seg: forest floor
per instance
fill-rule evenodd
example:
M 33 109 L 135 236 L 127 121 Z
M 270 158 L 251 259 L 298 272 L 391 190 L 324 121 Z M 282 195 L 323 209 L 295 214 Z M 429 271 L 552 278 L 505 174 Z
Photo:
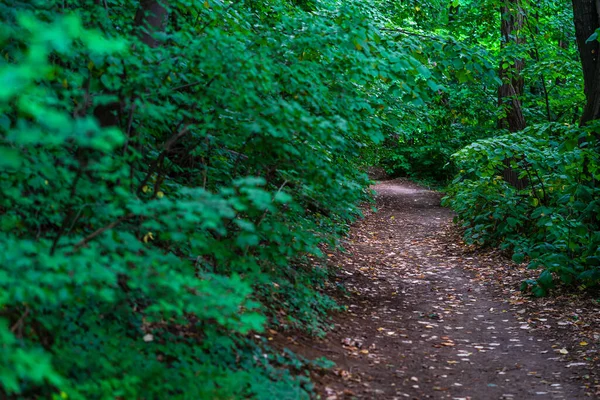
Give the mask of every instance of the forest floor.
M 337 364 L 331 372 L 314 371 L 312 375 L 322 399 L 581 399 L 600 396 L 599 369 L 600 308 L 592 296 L 556 292 L 550 298 L 536 299 L 518 291 L 522 279 L 537 273 L 514 264 L 499 251 L 479 249 L 463 244 L 459 230 L 452 223 L 453 212 L 440 206 L 441 194 L 403 180 L 380 182 L 375 187 L 378 212 L 371 212 L 354 226 L 345 246 L 348 252 L 330 254 L 331 263 L 339 268 L 339 281 L 349 290 L 347 295 L 335 294 L 338 301 L 348 307 L 347 312 L 334 316 L 335 327 L 323 341 L 299 336 L 287 337 L 288 347 L 307 358 L 326 357 Z

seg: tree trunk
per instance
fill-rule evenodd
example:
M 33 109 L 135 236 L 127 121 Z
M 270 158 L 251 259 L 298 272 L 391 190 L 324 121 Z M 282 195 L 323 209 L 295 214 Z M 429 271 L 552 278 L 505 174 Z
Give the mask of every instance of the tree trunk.
M 167 0 L 141 0 L 140 5 L 136 13 L 134 20 L 135 25 L 142 27 L 142 31 L 140 35 L 142 42 L 151 47 L 155 47 L 158 45 L 158 41 L 152 36 L 156 31 L 161 31 L 167 19 L 168 13 L 167 4 Z
M 573 5 L 576 39 L 582 64 L 584 80 L 584 91 L 586 98 L 586 104 L 580 121 L 580 125 L 584 125 L 590 121 L 595 120 L 600 118 L 600 64 L 598 54 L 600 48 L 598 40 L 592 40 L 588 42 L 588 38 L 600 27 L 600 0 L 572 0 Z
M 592 121 L 600 119 L 600 59 L 597 54 L 600 49 L 600 44 L 597 39 L 588 40 L 596 31 L 600 26 L 600 0 L 572 0 L 573 5 L 576 39 L 582 65 L 584 81 L 584 91 L 586 98 L 586 104 L 579 122 L 581 127 Z M 588 179 L 591 186 L 595 187 L 597 183 L 595 176 L 590 170 L 590 166 L 591 160 L 586 157 L 583 164 L 582 175 Z M 600 226 L 600 222 L 597 213 L 592 213 L 590 220 L 597 231 Z M 597 145 L 600 138 L 600 132 L 596 131 L 592 137 L 595 139 L 595 145 Z M 579 143 L 582 144 L 588 140 L 582 138 Z
M 500 86 L 498 94 L 499 98 L 498 102 L 500 106 L 505 108 L 506 112 L 506 116 L 499 120 L 499 128 L 503 129 L 507 129 L 511 132 L 517 132 L 523 130 L 526 126 L 525 118 L 522 113 L 522 109 L 518 93 L 513 85 L 509 83 L 504 83 Z
M 134 19 L 134 24 L 142 29 L 139 35 L 141 41 L 150 47 L 156 47 L 159 43 L 153 36 L 154 33 L 162 29 L 168 15 L 167 0 L 142 0 L 136 12 Z M 114 126 L 120 126 L 120 117 L 122 106 L 122 98 L 121 101 L 102 105 L 95 108 L 94 115 L 103 127 Z
M 498 105 L 505 110 L 506 115 L 497 122 L 500 129 L 507 129 L 511 132 L 517 132 L 522 130 L 527 126 L 522 111 L 522 107 L 520 101 L 520 97 L 523 93 L 524 85 L 524 80 L 520 74 L 525 64 L 522 59 L 515 58 L 511 60 L 501 60 L 499 74 L 502 83 L 498 91 Z M 524 26 L 524 15 L 521 5 L 520 0 L 505 0 L 501 10 L 501 47 L 504 48 L 512 44 L 521 44 L 525 40 L 519 35 Z M 525 188 L 528 184 L 527 179 L 519 179 L 519 173 L 510 167 L 512 159 L 505 159 L 504 163 L 506 167 L 503 172 L 503 176 L 504 180 L 516 188 L 521 189 Z
M 508 129 L 511 132 L 516 132 L 524 129 L 526 125 L 519 97 L 523 94 L 524 80 L 520 74 L 524 66 L 524 61 L 518 58 L 510 60 L 501 60 L 499 75 L 502 82 L 498 92 L 498 102 L 500 107 L 504 107 L 506 111 L 506 116 L 499 121 L 499 127 Z M 523 12 L 521 7 L 520 0 L 505 0 L 504 4 L 501 8 L 501 47 L 504 48 L 511 44 L 520 44 L 524 43 L 524 39 L 520 36 L 520 32 L 523 28 L 524 23 Z
M 454 6 L 452 3 L 449 7 L 448 12 L 448 21 L 449 25 L 451 25 L 455 22 L 459 11 L 459 7 L 458 5 Z

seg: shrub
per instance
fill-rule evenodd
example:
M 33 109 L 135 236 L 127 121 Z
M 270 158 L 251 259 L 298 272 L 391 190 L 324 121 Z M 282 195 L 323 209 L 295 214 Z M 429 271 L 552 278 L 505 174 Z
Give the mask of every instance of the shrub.
M 307 398 L 312 386 L 302 371 L 311 362 L 275 352 L 260 337 L 270 323 L 281 329 L 300 329 L 319 335 L 327 328 L 326 311 L 338 306 L 320 291 L 329 273 L 324 266 L 322 247 L 334 248 L 350 222 L 359 215 L 358 204 L 369 197 L 367 176 L 357 167 L 356 157 L 367 142 L 381 140 L 383 99 L 373 94 L 416 72 L 420 65 L 416 60 L 399 70 L 379 62 L 384 57 L 411 59 L 399 45 L 382 37 L 371 21 L 377 10 L 360 2 L 302 3 L 298 7 L 284 1 L 269 2 L 169 1 L 162 5 L 155 1 L 10 1 L 0 4 L 2 56 L 0 67 L 0 245 L 3 250 L 0 256 L 0 393 L 7 397 L 88 399 L 93 398 Z M 411 97 L 424 92 L 425 85 L 406 86 Z M 164 18 L 151 18 L 165 11 Z
M 445 203 L 454 209 L 465 230 L 467 242 L 491 245 L 498 245 L 513 252 L 513 259 L 517 262 L 528 261 L 529 268 L 541 268 L 542 272 L 537 280 L 525 282 L 522 289 L 532 286 L 534 294 L 541 296 L 547 294 L 557 281 L 567 284 L 597 285 L 600 281 L 598 254 L 600 234 L 598 226 L 599 192 L 594 183 L 598 173 L 598 152 L 586 142 L 594 127 L 585 130 L 566 124 L 550 123 L 531 127 L 521 132 L 478 141 L 456 153 L 454 157 L 460 172 L 449 188 Z M 528 185 L 519 190 L 504 180 L 505 160 L 511 160 L 510 165 Z

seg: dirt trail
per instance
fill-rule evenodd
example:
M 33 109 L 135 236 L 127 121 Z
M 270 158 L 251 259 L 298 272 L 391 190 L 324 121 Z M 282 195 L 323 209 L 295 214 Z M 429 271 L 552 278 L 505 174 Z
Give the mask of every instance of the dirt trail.
M 408 182 L 390 181 L 376 185 L 378 212 L 369 215 L 353 229 L 347 245 L 348 253 L 333 256 L 333 262 L 341 267 L 339 278 L 353 295 L 347 297 L 348 312 L 335 318 L 336 327 L 326 340 L 316 343 L 298 343 L 303 349 L 310 349 L 310 356 L 325 356 L 337 363 L 336 376 L 328 375 L 319 378 L 323 399 L 570 399 L 587 398 L 577 379 L 578 367 L 563 361 L 559 350 L 519 318 L 518 308 L 497 298 L 486 284 L 463 266 L 477 267 L 478 259 L 469 255 L 450 232 L 452 212 L 440 206 L 440 195 Z

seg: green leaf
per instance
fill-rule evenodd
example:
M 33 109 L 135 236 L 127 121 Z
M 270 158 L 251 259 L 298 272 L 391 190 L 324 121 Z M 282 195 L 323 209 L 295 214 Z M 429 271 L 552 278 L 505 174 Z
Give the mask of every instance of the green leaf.
M 597 41 L 598 39 L 598 32 L 597 30 L 591 35 L 586 40 L 586 44 L 592 42 Z
M 19 151 L 15 149 L 0 146 L 0 169 L 16 169 L 20 167 L 23 161 L 22 157 Z
M 528 287 L 529 289 L 529 284 L 525 281 L 523 281 L 520 286 L 520 291 L 523 292 L 527 291 Z
M 551 272 L 547 270 L 544 270 L 537 279 L 537 283 L 541 286 L 545 288 L 548 288 L 552 286 L 553 282 L 553 277 Z
M 275 196 L 275 201 L 283 204 L 288 203 L 293 199 L 291 195 L 287 193 L 280 191 Z
M 547 290 L 542 287 L 538 285 L 536 285 L 532 287 L 532 292 L 535 297 L 545 297 L 547 294 Z
M 518 264 L 522 263 L 524 261 L 525 255 L 522 253 L 514 253 L 512 257 L 512 261 Z

